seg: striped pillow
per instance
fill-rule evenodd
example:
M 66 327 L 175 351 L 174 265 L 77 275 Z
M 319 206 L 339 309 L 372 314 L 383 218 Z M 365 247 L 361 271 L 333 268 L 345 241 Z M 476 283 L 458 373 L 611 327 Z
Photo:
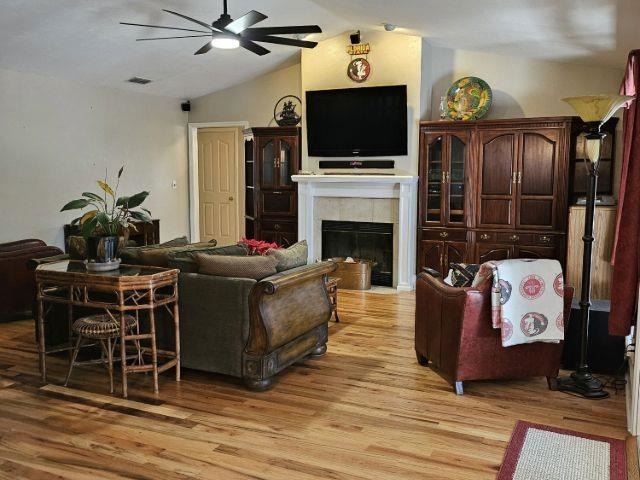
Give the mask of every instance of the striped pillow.
M 276 267 L 277 261 L 274 257 L 268 256 L 236 256 L 214 255 L 201 253 L 197 253 L 195 257 L 199 267 L 199 273 L 226 277 L 247 278 L 258 280 L 277 273 Z
M 271 256 L 277 259 L 276 268 L 278 272 L 305 265 L 307 264 L 308 250 L 308 246 L 306 240 L 302 240 L 285 249 L 271 249 L 267 250 L 267 256 Z

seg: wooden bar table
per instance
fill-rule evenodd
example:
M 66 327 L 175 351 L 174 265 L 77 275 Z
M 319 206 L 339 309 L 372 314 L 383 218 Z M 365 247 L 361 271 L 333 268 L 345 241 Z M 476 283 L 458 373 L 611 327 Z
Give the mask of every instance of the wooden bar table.
M 178 270 L 146 266 L 123 265 L 117 270 L 106 272 L 87 272 L 84 262 L 71 260 L 45 264 L 38 266 L 35 273 L 36 279 L 38 312 L 36 325 L 38 338 L 39 365 L 43 383 L 47 381 L 46 354 L 72 349 L 71 343 L 47 348 L 45 344 L 44 320 L 48 312 L 47 304 L 63 304 L 68 306 L 68 322 L 69 330 L 74 320 L 73 307 L 89 307 L 105 312 L 113 318 L 120 321 L 120 333 L 125 332 L 125 314 L 134 315 L 138 321 L 141 312 L 147 312 L 149 323 L 149 331 L 142 333 L 138 329 L 130 334 L 123 334 L 120 338 L 120 356 L 122 376 L 122 389 L 123 397 L 127 398 L 127 373 L 153 371 L 154 392 L 158 394 L 158 374 L 173 367 L 176 369 L 176 381 L 180 381 L 180 351 L 178 293 Z M 175 344 L 173 350 L 159 350 L 156 346 L 155 308 L 163 307 L 173 320 Z M 150 355 L 151 363 L 127 364 L 127 341 L 148 342 L 150 346 L 141 346 L 142 355 Z M 158 365 L 158 356 L 168 359 L 163 363 Z

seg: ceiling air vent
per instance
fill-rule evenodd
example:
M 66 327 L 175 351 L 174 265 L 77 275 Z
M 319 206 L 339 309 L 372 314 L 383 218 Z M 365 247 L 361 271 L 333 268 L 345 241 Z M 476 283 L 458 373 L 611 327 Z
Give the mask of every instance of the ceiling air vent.
M 143 85 L 145 85 L 152 82 L 152 80 L 140 77 L 135 76 L 127 80 L 127 82 L 132 83 Z

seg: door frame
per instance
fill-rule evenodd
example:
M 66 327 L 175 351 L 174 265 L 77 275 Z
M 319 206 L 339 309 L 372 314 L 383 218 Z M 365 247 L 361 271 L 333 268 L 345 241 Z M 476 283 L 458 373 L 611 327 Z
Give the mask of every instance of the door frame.
M 189 234 L 191 242 L 197 241 L 200 237 L 199 220 L 199 196 L 198 173 L 198 130 L 206 128 L 222 128 L 227 127 L 245 129 L 249 127 L 249 121 L 236 121 L 234 122 L 210 122 L 188 123 L 188 164 L 189 186 Z M 242 221 L 245 213 L 240 210 L 244 204 L 244 169 L 240 168 L 241 161 L 244 157 L 243 142 L 239 141 L 237 152 L 238 160 L 237 164 L 238 198 L 236 210 L 236 214 L 238 221 L 239 232 L 242 232 Z

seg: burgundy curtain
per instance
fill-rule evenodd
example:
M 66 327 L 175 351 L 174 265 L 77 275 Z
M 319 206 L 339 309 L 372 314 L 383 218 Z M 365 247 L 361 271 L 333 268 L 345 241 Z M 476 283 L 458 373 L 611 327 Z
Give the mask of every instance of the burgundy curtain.
M 621 178 L 617 212 L 617 222 L 612 263 L 614 267 L 613 274 L 610 317 L 609 318 L 609 332 L 614 335 L 627 335 L 634 322 L 637 299 L 640 264 L 639 248 L 640 228 L 640 103 L 637 99 L 632 101 L 624 113 L 623 122 L 623 148 Z M 640 50 L 634 50 L 629 53 L 625 76 L 620 89 L 620 94 L 637 96 L 640 92 Z

